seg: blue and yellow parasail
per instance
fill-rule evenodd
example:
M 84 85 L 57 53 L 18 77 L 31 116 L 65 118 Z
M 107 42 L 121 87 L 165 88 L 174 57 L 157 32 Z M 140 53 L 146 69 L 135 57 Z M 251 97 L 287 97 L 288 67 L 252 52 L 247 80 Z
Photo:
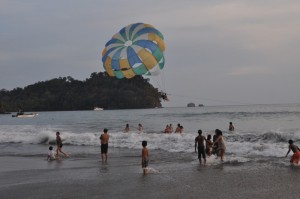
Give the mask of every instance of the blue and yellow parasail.
M 127 26 L 123 28 L 110 39 L 106 44 L 104 49 L 102 53 L 102 58 L 103 66 L 109 76 L 114 76 L 120 79 L 125 77 L 126 78 L 131 78 L 137 75 L 157 75 L 161 69 L 163 69 L 165 61 L 164 56 L 165 45 L 163 40 L 164 38 L 162 34 L 156 29 L 152 25 L 141 23 L 135 23 Z

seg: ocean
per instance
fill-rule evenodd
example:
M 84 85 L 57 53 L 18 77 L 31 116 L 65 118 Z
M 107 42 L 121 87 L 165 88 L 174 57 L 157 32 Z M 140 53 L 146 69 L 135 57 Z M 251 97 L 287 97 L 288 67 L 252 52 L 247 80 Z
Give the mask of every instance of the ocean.
M 194 153 L 194 142 L 198 129 L 202 129 L 204 135 L 213 134 L 217 128 L 223 131 L 227 149 L 225 156 L 225 162 L 246 164 L 248 162 L 254 163 L 269 162 L 267 163 L 289 165 L 288 159 L 284 158 L 288 148 L 287 140 L 291 139 L 300 146 L 300 104 L 281 104 L 279 105 L 255 105 L 233 106 L 214 106 L 148 109 L 128 110 L 77 111 L 47 112 L 38 112 L 38 116 L 33 118 L 16 118 L 9 115 L 0 115 L 0 156 L 37 156 L 45 159 L 49 145 L 55 145 L 55 132 L 60 131 L 64 145 L 63 150 L 71 154 L 71 156 L 96 155 L 100 153 L 100 147 L 99 137 L 105 127 L 109 130 L 110 137 L 109 148 L 140 150 L 142 141 L 147 140 L 149 150 L 160 151 L 160 155 L 166 152 L 175 154 L 194 156 L 193 162 L 197 162 L 197 157 Z M 174 129 L 179 122 L 184 128 L 184 132 L 180 134 L 164 134 L 163 130 L 167 124 L 172 124 Z M 228 131 L 229 122 L 234 122 L 235 132 Z M 139 123 L 143 124 L 145 132 L 139 133 L 137 129 Z M 130 133 L 123 133 L 126 124 L 129 124 L 131 129 Z M 212 160 L 211 164 L 217 163 Z

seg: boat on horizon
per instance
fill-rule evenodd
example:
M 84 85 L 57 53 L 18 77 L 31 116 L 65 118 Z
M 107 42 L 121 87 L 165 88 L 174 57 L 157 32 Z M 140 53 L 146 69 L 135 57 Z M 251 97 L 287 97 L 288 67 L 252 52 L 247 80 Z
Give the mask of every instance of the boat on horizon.
M 12 115 L 12 117 L 25 118 L 30 118 L 35 117 L 39 114 L 37 113 L 27 113 L 19 112 L 15 115 Z
M 103 110 L 103 108 L 96 107 L 95 106 L 93 110 L 96 111 Z

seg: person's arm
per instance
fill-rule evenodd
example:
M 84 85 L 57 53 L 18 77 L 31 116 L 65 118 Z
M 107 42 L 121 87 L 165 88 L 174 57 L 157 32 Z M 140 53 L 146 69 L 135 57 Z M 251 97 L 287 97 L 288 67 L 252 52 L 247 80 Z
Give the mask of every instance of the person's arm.
M 197 153 L 197 137 L 195 140 L 195 153 Z
M 285 157 L 287 157 L 291 150 L 291 147 L 289 145 L 289 149 Z
M 217 136 L 219 137 L 215 140 L 215 142 L 213 142 L 213 145 L 215 145 L 215 143 L 217 143 L 221 138 L 221 136 Z

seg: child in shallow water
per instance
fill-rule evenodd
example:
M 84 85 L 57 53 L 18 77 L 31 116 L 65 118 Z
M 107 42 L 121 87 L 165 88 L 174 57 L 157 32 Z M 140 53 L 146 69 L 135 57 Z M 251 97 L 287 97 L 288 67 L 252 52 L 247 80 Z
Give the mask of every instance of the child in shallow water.
M 51 145 L 49 148 L 47 159 L 49 161 L 55 160 L 56 158 L 55 159 L 55 154 L 53 150 L 53 148 Z
M 142 147 L 143 145 L 142 154 L 142 162 L 143 174 L 145 175 L 147 173 L 148 161 L 148 152 L 147 145 L 147 141 L 142 141 Z

